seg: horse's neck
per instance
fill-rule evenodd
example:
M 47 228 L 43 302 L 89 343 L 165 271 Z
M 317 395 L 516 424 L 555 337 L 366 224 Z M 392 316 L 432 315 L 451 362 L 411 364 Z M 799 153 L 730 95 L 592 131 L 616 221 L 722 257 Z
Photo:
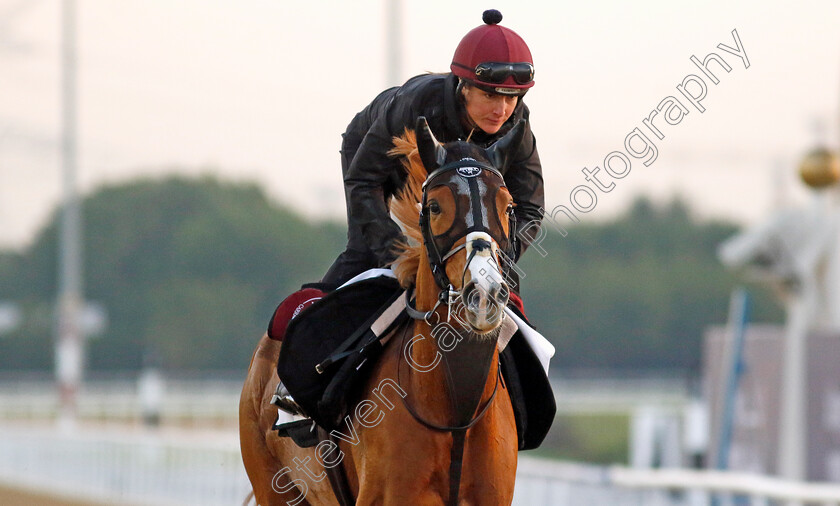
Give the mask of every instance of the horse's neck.
M 427 321 L 416 321 L 414 328 L 415 343 L 411 348 L 411 363 L 427 365 L 423 370 L 412 367 L 409 373 L 409 394 L 417 410 L 431 421 L 440 425 L 462 425 L 468 423 L 476 412 L 491 396 L 496 385 L 498 357 L 496 340 L 480 341 L 470 337 L 454 318 L 447 318 L 447 307 L 441 306 L 437 309 L 439 317 L 434 317 Z M 418 275 L 418 287 L 416 302 L 418 309 L 427 311 L 433 307 L 437 299 L 436 286 L 431 279 L 424 280 L 422 276 Z

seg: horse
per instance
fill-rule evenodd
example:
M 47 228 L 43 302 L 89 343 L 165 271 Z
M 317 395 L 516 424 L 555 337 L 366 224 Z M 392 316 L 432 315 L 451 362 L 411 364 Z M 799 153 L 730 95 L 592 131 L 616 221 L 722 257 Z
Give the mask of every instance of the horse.
M 523 121 L 487 149 L 462 141 L 440 144 L 421 116 L 414 131 L 394 139 L 393 156 L 402 156 L 407 178 L 403 190 L 390 200 L 391 217 L 402 227 L 406 238 L 397 245 L 398 257 L 391 268 L 408 295 L 404 301 L 411 319 L 389 339 L 361 390 L 360 400 L 345 418 L 345 424 L 313 448 L 300 448 L 289 438 L 281 438 L 272 429 L 278 410 L 269 403 L 279 380 L 275 371 L 282 343 L 262 336 L 254 353 L 240 399 L 240 441 L 243 460 L 257 504 L 264 506 L 283 504 L 435 505 L 450 504 L 510 504 L 513 497 L 518 445 L 513 408 L 499 369 L 499 334 L 505 325 L 504 309 L 509 297 L 502 257 L 510 245 L 514 202 L 501 176 L 523 135 Z M 340 498 L 331 486 L 336 469 L 341 470 L 351 498 Z

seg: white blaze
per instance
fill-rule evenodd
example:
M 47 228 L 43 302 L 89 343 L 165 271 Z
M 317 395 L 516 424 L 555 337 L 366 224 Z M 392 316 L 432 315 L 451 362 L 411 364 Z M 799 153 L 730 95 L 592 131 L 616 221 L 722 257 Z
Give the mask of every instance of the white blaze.
M 471 318 L 476 319 L 470 323 L 480 330 L 490 330 L 500 324 L 504 314 L 503 309 L 495 298 L 505 284 L 504 279 L 496 259 L 497 245 L 486 232 L 472 232 L 467 235 L 466 242 L 466 249 L 467 259 L 471 258 L 468 268 L 470 278 L 467 284 L 471 281 L 476 289 L 468 295 L 468 300 L 464 300 Z M 473 243 L 477 240 L 483 240 L 492 246 L 473 253 Z

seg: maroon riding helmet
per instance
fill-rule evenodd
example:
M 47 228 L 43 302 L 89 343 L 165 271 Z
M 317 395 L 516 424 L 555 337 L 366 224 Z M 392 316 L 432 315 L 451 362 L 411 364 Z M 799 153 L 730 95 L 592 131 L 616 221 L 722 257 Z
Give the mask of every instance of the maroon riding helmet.
M 492 9 L 483 12 L 484 24 L 472 30 L 464 36 L 456 49 L 450 68 L 455 75 L 474 85 L 491 92 L 507 95 L 523 96 L 534 83 L 534 67 L 530 50 L 522 38 L 512 30 L 498 25 L 503 17 L 498 10 Z

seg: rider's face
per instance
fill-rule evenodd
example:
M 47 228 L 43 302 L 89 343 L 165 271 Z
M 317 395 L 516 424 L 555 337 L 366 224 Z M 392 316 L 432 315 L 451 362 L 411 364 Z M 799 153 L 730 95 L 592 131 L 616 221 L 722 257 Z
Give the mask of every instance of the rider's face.
M 465 107 L 469 117 L 475 125 L 488 134 L 495 134 L 510 117 L 516 106 L 518 97 L 498 94 L 485 91 L 467 84 L 462 91 L 465 102 Z

